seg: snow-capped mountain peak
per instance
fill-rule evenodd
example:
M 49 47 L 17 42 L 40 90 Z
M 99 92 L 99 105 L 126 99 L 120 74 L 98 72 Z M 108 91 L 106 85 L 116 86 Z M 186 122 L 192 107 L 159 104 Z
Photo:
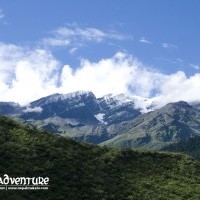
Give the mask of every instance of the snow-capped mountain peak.
M 126 103 L 132 102 L 131 98 L 127 96 L 124 94 L 115 95 L 111 94 L 110 94 L 103 96 L 102 99 L 103 100 L 109 105 L 111 106 L 109 107 L 113 107 L 114 105 L 114 107 L 122 105 Z
M 146 98 L 138 96 L 133 95 L 119 94 L 118 95 L 108 94 L 99 99 L 100 104 L 106 103 L 106 104 L 109 108 L 113 108 L 124 105 L 132 104 L 132 105 L 135 109 L 139 109 L 142 113 L 145 113 L 154 110 L 154 109 L 156 105 L 156 98 Z
M 65 94 L 60 94 L 58 93 L 50 95 L 46 97 L 44 97 L 31 103 L 32 108 L 33 107 L 37 106 L 41 106 L 51 103 L 53 103 L 66 100 L 69 101 L 76 101 L 76 102 L 81 100 L 82 97 L 85 97 L 86 98 L 90 96 L 94 98 L 95 98 L 94 94 L 92 92 L 88 91 L 78 91 L 74 92 Z

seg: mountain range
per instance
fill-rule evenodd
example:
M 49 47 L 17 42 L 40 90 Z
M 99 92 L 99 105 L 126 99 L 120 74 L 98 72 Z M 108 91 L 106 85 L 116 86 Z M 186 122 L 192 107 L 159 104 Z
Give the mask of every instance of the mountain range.
M 183 101 L 168 104 L 161 108 L 155 110 L 155 102 L 149 99 L 146 99 L 134 96 L 127 96 L 123 94 L 117 95 L 110 94 L 97 99 L 92 92 L 79 91 L 68 94 L 55 94 L 39 99 L 24 106 L 11 102 L 0 102 L 0 114 L 12 117 L 32 126 L 35 125 L 41 129 L 47 130 L 64 136 L 68 136 L 79 141 L 86 141 L 91 143 L 116 147 L 154 149 L 160 149 L 170 144 L 185 140 L 200 134 L 200 107 L 197 103 L 193 106 Z

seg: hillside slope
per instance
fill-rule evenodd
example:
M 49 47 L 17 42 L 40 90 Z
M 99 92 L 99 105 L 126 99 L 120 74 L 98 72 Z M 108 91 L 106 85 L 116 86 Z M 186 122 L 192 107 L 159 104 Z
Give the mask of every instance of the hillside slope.
M 181 152 L 189 155 L 195 158 L 196 159 L 200 160 L 200 136 L 196 136 L 192 138 L 189 138 L 189 139 L 185 141 L 181 141 L 177 143 L 171 144 L 163 148 L 162 150 L 166 151 L 177 152 Z
M 200 111 L 191 106 L 185 102 L 181 101 L 180 102 L 170 103 L 163 107 L 157 110 L 139 116 L 135 119 L 127 123 L 126 124 L 124 130 L 122 130 L 123 134 L 118 135 L 102 144 L 115 147 L 122 147 L 129 148 L 136 147 L 134 148 L 155 149 L 159 149 L 167 145 L 181 141 L 186 140 L 196 135 L 200 135 Z
M 65 138 L 20 125 L 16 122 L 5 117 L 0 117 L 0 176 L 2 177 L 5 173 L 13 177 L 17 177 L 21 176 L 26 177 L 49 177 L 50 181 L 50 186 L 49 191 L 0 191 L 0 199 L 18 200 L 51 200 L 61 200 L 65 199 L 76 200 L 92 200 L 96 199 L 121 200 L 131 200 L 160 199 L 164 200 L 171 199 L 200 199 L 200 163 L 195 161 L 188 157 L 180 154 L 151 152 L 142 152 L 130 150 L 111 149 L 106 147 L 100 147 L 76 142 L 70 139 Z

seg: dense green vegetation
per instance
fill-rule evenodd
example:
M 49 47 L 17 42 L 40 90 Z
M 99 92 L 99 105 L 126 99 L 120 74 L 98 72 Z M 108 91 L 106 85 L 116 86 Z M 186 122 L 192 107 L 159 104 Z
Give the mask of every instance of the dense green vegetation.
M 190 139 L 178 142 L 179 143 L 172 144 L 163 148 L 163 150 L 168 151 L 177 152 L 181 152 L 189 155 L 195 158 L 196 159 L 200 160 L 200 137 L 198 136 L 194 136 L 196 137 L 190 138 Z
M 107 147 L 100 147 L 81 143 L 45 132 L 39 131 L 35 128 L 31 128 L 23 126 L 14 121 L 4 117 L 0 117 L 0 174 L 1 178 L 5 173 L 13 177 L 21 176 L 26 177 L 40 176 L 44 177 L 48 176 L 50 179 L 50 189 L 47 191 L 0 191 L 0 199 L 5 200 L 64 200 L 138 200 L 144 200 L 148 199 L 152 200 L 183 199 L 200 199 L 200 163 L 183 154 L 134 151 L 129 149 L 111 149 Z

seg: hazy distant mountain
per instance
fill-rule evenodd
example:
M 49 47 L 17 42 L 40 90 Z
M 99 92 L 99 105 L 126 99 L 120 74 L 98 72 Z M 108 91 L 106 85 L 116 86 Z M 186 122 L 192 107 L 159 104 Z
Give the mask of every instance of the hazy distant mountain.
M 16 103 L 12 102 L 0 102 L 0 114 L 6 115 L 10 115 L 13 116 L 19 114 L 23 113 L 22 112 L 22 107 L 20 107 L 20 105 Z

